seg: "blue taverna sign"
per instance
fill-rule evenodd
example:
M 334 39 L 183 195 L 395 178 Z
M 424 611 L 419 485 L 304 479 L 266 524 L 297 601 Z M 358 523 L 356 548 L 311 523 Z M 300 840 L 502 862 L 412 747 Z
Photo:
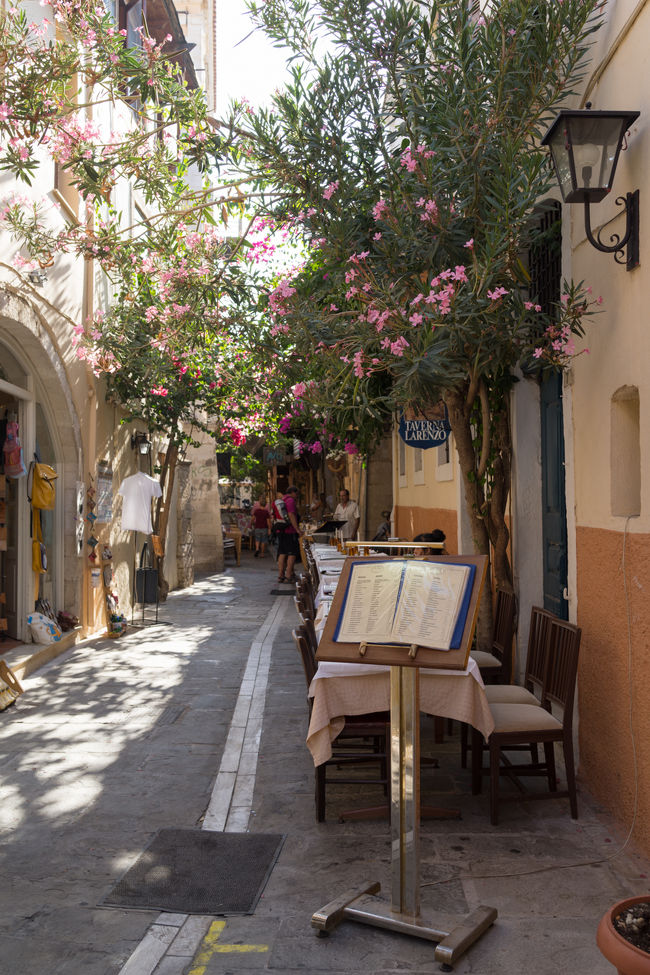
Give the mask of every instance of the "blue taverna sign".
M 448 439 L 451 429 L 446 408 L 442 403 L 443 408 L 437 417 L 426 418 L 421 416 L 417 418 L 407 418 L 403 412 L 399 422 L 399 435 L 408 446 L 426 449 L 442 445 Z

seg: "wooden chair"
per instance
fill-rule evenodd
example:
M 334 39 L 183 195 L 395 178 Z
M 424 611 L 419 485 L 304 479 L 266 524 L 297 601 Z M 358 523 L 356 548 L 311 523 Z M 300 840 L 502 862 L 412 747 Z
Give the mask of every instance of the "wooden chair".
M 316 613 L 313 589 L 309 581 L 301 576 L 296 583 L 296 601 L 314 618 Z
M 315 767 L 315 801 L 317 822 L 325 821 L 326 805 L 326 784 L 370 784 L 383 786 L 384 792 L 388 790 L 388 765 L 390 750 L 390 718 L 385 712 L 377 714 L 345 716 L 345 726 L 333 744 L 333 755 L 327 762 Z M 301 658 L 308 689 L 316 671 L 317 664 L 304 629 L 301 627 L 291 633 Z M 362 766 L 370 764 L 378 767 L 378 775 L 373 776 L 356 774 L 348 776 L 328 776 L 328 770 L 339 769 L 345 766 Z M 308 706 L 311 712 L 311 701 Z
M 238 567 L 240 564 L 241 542 L 241 536 L 239 532 L 231 530 L 224 530 L 223 535 L 223 548 L 224 558 L 231 554 L 235 559 Z
M 499 703 L 526 704 L 541 706 L 548 659 L 548 639 L 551 620 L 555 618 L 551 612 L 539 607 L 532 607 L 526 659 L 526 668 L 523 685 L 511 684 L 489 684 L 485 686 L 485 694 L 490 705 Z M 467 768 L 468 737 L 466 724 L 461 735 L 461 768 Z M 531 749 L 532 760 L 537 762 L 537 745 L 533 743 Z
M 514 633 L 516 602 L 514 594 L 503 589 L 497 587 L 494 614 L 492 645 L 490 651 L 472 650 L 471 654 L 478 665 L 485 683 L 499 683 L 506 684 L 510 682 L 512 673 L 512 642 Z
M 316 563 L 311 547 L 310 543 L 306 542 L 303 549 L 305 557 L 306 576 L 309 581 L 314 592 L 318 589 L 319 581 L 319 575 Z M 302 578 L 306 578 L 304 574 Z
M 545 682 L 548 659 L 548 643 L 551 621 L 556 618 L 550 611 L 534 606 L 531 610 L 531 616 L 526 659 L 526 665 L 523 684 L 486 684 L 485 691 L 488 701 L 491 705 L 501 703 L 541 705 Z
M 498 824 L 499 784 L 501 774 L 507 775 L 518 783 L 520 777 L 545 775 L 548 781 L 549 793 L 524 793 L 520 798 L 535 799 L 569 797 L 572 819 L 578 816 L 572 734 L 573 709 L 581 632 L 580 627 L 554 617 L 550 620 L 547 647 L 547 658 L 541 702 L 542 706 L 530 704 L 495 703 L 491 707 L 496 724 L 488 742 L 490 781 L 490 815 L 493 826 Z M 503 768 L 501 762 L 503 752 L 521 745 L 529 746 L 537 743 L 544 744 L 545 761 L 526 764 L 507 763 Z M 473 730 L 472 785 L 474 795 L 481 792 L 483 750 L 480 733 Z M 556 741 L 562 743 L 567 783 L 567 790 L 558 790 L 555 767 L 554 745 Z M 558 718 L 552 712 L 553 707 L 562 709 L 562 717 Z

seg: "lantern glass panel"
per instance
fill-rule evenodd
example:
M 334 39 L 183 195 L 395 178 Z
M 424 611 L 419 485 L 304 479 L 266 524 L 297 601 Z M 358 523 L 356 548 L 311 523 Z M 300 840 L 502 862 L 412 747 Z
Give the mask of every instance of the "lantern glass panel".
M 614 166 L 617 158 L 623 125 L 621 118 L 592 118 L 584 117 L 570 119 L 568 123 L 571 144 L 573 149 L 575 176 L 578 189 L 588 190 L 594 200 L 593 191 L 601 191 L 600 198 L 611 189 Z
M 554 167 L 564 201 L 569 202 L 572 194 L 576 189 L 575 183 L 572 172 L 566 125 L 562 123 L 557 125 L 549 141 L 549 145 L 552 155 Z

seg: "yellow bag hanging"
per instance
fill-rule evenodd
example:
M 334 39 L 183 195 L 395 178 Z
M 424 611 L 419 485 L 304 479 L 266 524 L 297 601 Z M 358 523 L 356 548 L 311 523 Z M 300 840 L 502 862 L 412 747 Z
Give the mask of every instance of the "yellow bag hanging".
M 47 555 L 45 546 L 42 539 L 40 516 L 40 510 L 37 509 L 33 511 L 33 530 L 32 553 L 32 569 L 34 573 L 45 573 L 47 570 Z
M 33 508 L 43 510 L 53 510 L 55 506 L 56 492 L 54 483 L 59 474 L 49 465 L 35 461 L 29 466 L 32 477 L 31 498 L 29 494 L 29 476 L 28 480 L 28 498 Z

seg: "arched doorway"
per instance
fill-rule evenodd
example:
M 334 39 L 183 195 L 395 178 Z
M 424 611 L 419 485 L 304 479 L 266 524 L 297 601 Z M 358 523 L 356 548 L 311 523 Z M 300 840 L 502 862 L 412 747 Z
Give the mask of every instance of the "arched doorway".
M 17 421 L 26 469 L 34 457 L 53 466 L 58 473 L 55 510 L 42 513 L 42 530 L 47 552 L 47 572 L 40 574 L 32 572 L 32 518 L 27 493 L 27 477 L 5 478 L 6 548 L 0 542 L 0 592 L 4 592 L 8 635 L 24 643 L 30 639 L 26 619 L 39 595 L 47 599 L 55 610 L 81 606 L 82 562 L 76 557 L 74 515 L 68 503 L 67 524 L 64 519 L 66 491 L 70 502 L 83 469 L 80 430 L 65 366 L 56 348 L 51 330 L 38 313 L 19 297 L 6 295 L 0 316 L 0 424 L 11 418 Z

